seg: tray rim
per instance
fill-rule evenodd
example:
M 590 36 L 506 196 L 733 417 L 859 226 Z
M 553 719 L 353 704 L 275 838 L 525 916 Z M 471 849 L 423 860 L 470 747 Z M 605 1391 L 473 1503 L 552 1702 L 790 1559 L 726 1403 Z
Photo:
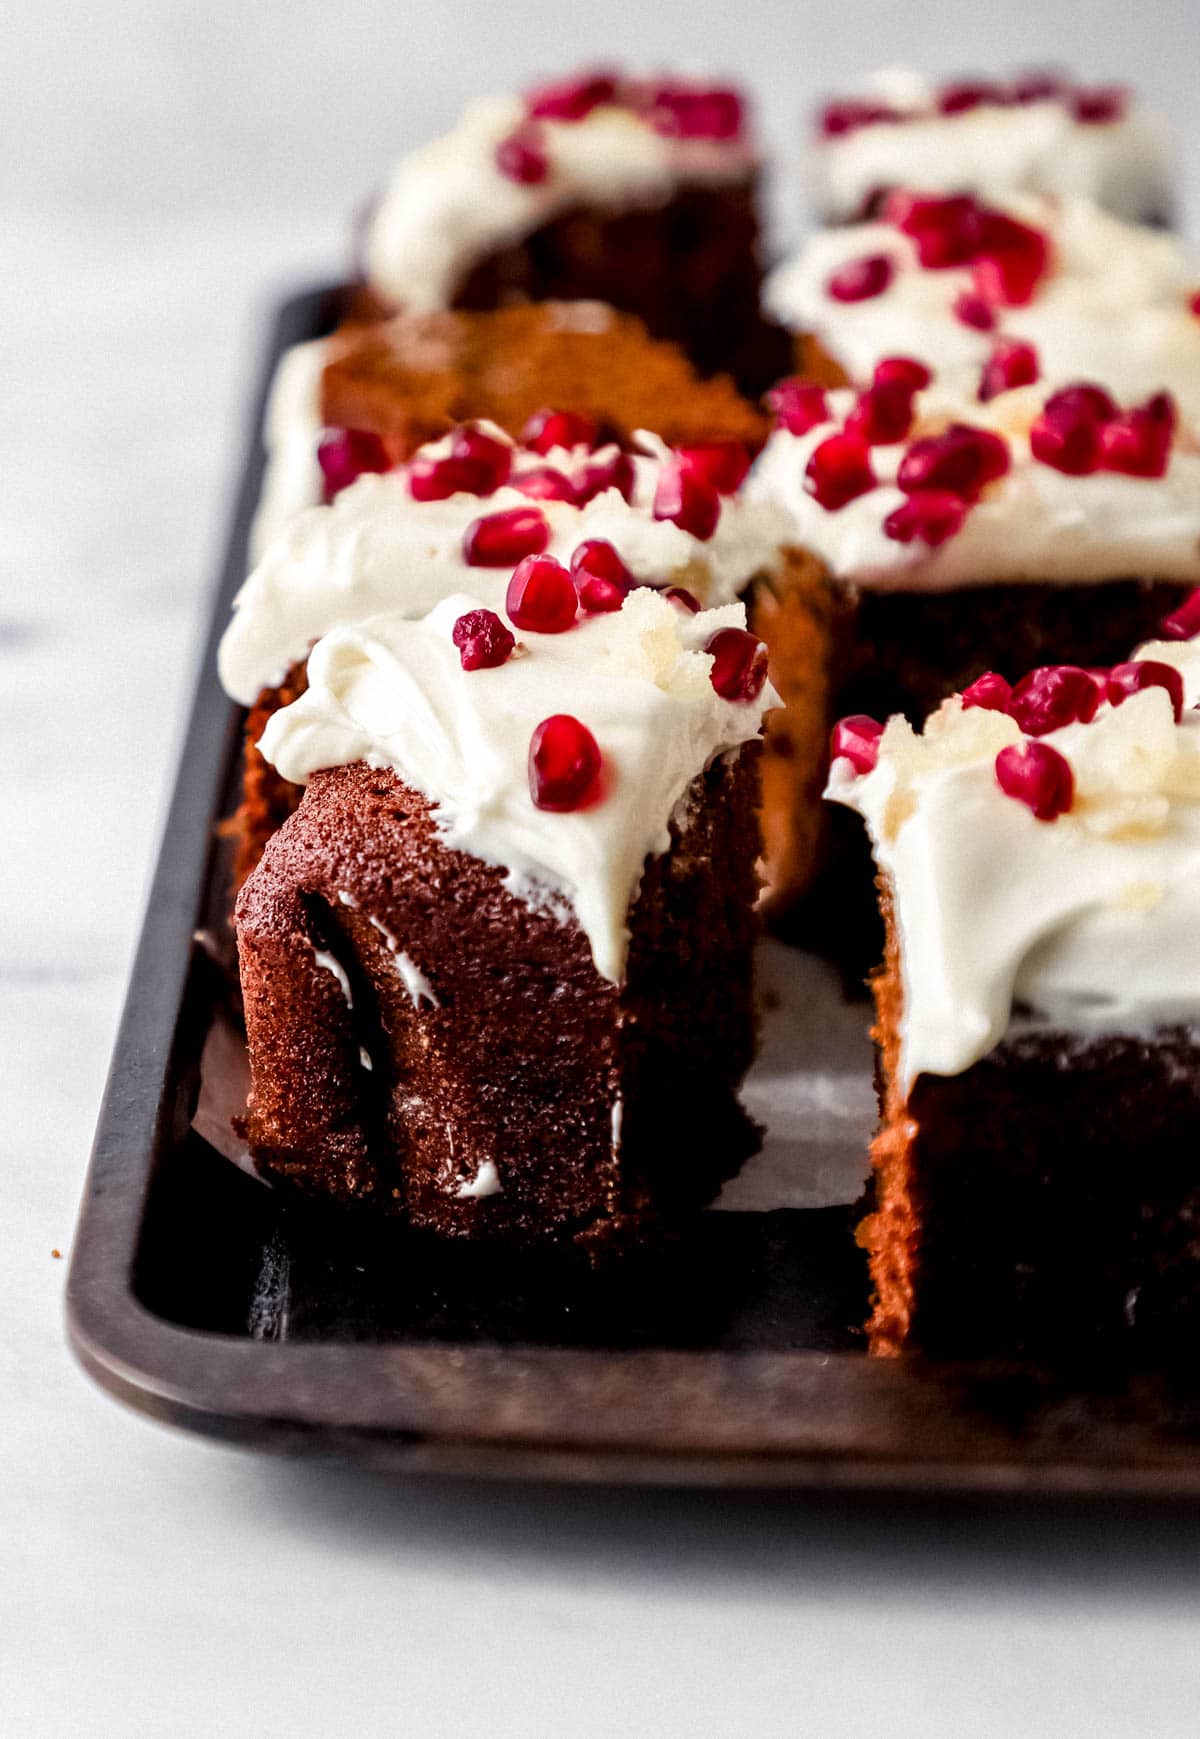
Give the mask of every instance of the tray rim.
M 869 1360 L 859 1353 L 609 1350 L 387 1342 L 267 1342 L 186 1328 L 154 1315 L 132 1292 L 134 1257 L 156 1153 L 191 1120 L 179 1066 L 186 1007 L 197 978 L 195 928 L 215 849 L 213 825 L 244 715 L 224 697 L 216 678 L 216 647 L 244 571 L 245 533 L 257 502 L 264 463 L 263 418 L 275 367 L 283 348 L 328 326 L 345 287 L 322 283 L 277 302 L 251 402 L 251 420 L 191 710 L 103 1098 L 74 1241 L 66 1292 L 67 1339 L 84 1370 L 115 1398 L 153 1418 L 216 1439 L 283 1453 L 337 1454 L 404 1472 L 623 1484 L 756 1485 L 799 1491 L 834 1489 L 1200 1497 L 1200 1454 L 1187 1437 L 1135 1454 L 1123 1448 L 1126 1426 L 1101 1419 L 1093 1453 L 1072 1455 L 1069 1408 L 1062 1421 L 1066 1435 L 1031 1448 L 1028 1418 L 1054 1413 L 1064 1399 L 1056 1379 L 1007 1367 L 937 1367 L 918 1360 Z M 981 1421 L 979 1396 L 1000 1394 L 1015 1382 L 1026 1397 L 1015 1426 Z

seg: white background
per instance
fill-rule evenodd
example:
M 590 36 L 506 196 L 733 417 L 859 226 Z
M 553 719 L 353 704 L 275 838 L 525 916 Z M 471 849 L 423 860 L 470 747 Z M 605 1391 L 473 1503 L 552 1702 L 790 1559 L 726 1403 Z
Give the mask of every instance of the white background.
M 1196 0 L 947 5 L 925 0 L 656 1 L 476 0 L 476 4 L 205 0 L 204 4 L 42 0 L 5 9 L 0 68 L 0 1140 L 0 1731 L 14 1739 L 387 1735 L 857 1736 L 1175 1736 L 1200 1730 L 1200 1530 L 1196 1519 L 1115 1512 L 1042 1515 L 941 1508 L 393 1485 L 341 1469 L 270 1462 L 163 1433 L 102 1398 L 70 1364 L 60 1329 L 61 1291 L 77 1196 L 192 670 L 263 310 L 280 288 L 339 267 L 349 214 L 398 150 L 446 126 L 463 97 L 596 55 L 737 70 L 760 90 L 765 132 L 786 157 L 809 99 L 866 66 L 910 60 L 947 73 L 1063 58 L 1093 76 L 1136 78 L 1184 131 L 1196 123 L 1200 30 Z M 1190 216 L 1200 194 L 1195 131 L 1184 162 Z

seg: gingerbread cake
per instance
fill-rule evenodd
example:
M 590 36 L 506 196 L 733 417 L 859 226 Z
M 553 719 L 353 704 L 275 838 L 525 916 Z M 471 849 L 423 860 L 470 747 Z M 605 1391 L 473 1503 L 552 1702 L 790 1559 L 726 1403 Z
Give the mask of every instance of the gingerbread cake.
M 826 101 L 817 112 L 807 163 L 810 195 L 825 223 L 851 222 L 877 215 L 890 190 L 911 186 L 933 194 L 968 194 L 988 199 L 1021 192 L 1069 198 L 1086 197 L 1130 222 L 1164 223 L 1174 208 L 1171 153 L 1164 127 L 1123 86 L 1086 86 L 1055 72 L 1035 71 L 999 81 L 968 77 L 936 84 L 907 69 L 877 73 L 859 93 Z
M 307 692 L 270 719 L 262 749 L 288 781 L 308 783 L 303 803 L 271 842 L 238 900 L 237 927 L 252 1083 L 245 1133 L 263 1175 L 330 1198 L 367 1205 L 443 1236 L 606 1243 L 703 1202 L 755 1144 L 735 1091 L 754 1050 L 751 963 L 758 849 L 756 740 L 772 700 L 764 649 L 746 632 L 740 604 L 697 613 L 692 602 L 636 588 L 614 609 L 584 614 L 569 571 L 549 557 L 530 557 L 512 573 L 500 612 L 470 593 L 446 598 L 420 619 L 388 615 L 326 635 L 309 659 Z
M 873 1146 L 874 1204 L 859 1233 L 869 1253 L 874 1290 L 870 1345 L 877 1354 L 916 1350 L 936 1357 L 1085 1359 L 1122 1352 L 1154 1358 L 1193 1350 L 1200 1271 L 1195 1140 L 1200 1139 L 1200 646 L 1163 640 L 1108 670 L 1061 665 L 1036 668 L 1013 687 L 995 672 L 937 710 L 919 735 L 906 720 L 851 721 L 838 740 L 828 794 L 866 820 L 875 853 L 888 935 L 886 962 L 875 983 L 882 1124 Z M 1199 597 L 1173 619 L 1177 634 L 1200 627 Z
M 641 80 L 595 70 L 526 92 L 473 103 L 449 134 L 411 153 L 398 164 L 368 223 L 363 251 L 364 280 L 378 308 L 426 313 L 452 308 L 482 309 L 552 299 L 601 301 L 637 314 L 655 336 L 678 341 L 704 373 L 727 368 L 760 390 L 777 370 L 755 342 L 766 333 L 759 316 L 758 152 L 750 133 L 744 96 L 736 89 L 670 78 Z

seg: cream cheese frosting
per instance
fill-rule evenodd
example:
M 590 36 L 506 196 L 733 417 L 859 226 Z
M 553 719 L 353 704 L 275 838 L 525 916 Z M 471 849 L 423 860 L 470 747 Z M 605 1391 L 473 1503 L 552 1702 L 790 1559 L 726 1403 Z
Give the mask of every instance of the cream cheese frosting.
M 457 618 L 488 603 L 478 592 L 447 596 L 419 620 L 392 613 L 334 631 L 317 643 L 308 662 L 308 692 L 270 718 L 259 747 L 286 779 L 303 784 L 316 770 L 360 761 L 394 770 L 435 805 L 437 824 L 447 844 L 506 870 L 509 889 L 532 904 L 565 903 L 587 934 L 598 973 L 620 983 L 628 944 L 627 918 L 647 858 L 668 850 L 672 818 L 684 822 L 692 782 L 714 760 L 758 736 L 764 711 L 779 702 L 768 682 L 754 701 L 727 701 L 713 689 L 705 643 L 720 628 L 745 626 L 744 606 L 732 603 L 694 615 L 646 588 L 630 593 L 621 611 L 581 618 L 567 633 L 520 633 L 523 651 L 498 668 L 464 671 L 451 636 Z M 599 796 L 581 809 L 556 814 L 536 807 L 530 795 L 528 761 L 531 734 L 540 722 L 566 711 L 590 728 L 604 757 Z
M 907 1086 L 920 1074 L 958 1075 L 1029 1021 L 1066 1035 L 1148 1034 L 1163 1026 L 1200 1024 L 1200 712 L 1200 643 L 1154 642 L 1133 655 L 1173 666 L 1184 678 L 1184 710 L 1177 726 L 1166 690 L 1146 688 L 1115 708 L 1104 702 L 1092 722 L 1070 724 L 1038 739 L 1067 758 L 1076 784 L 1073 807 L 1049 823 L 1000 790 L 993 768 L 998 751 L 1022 738 L 1014 719 L 947 700 L 919 734 L 901 717 L 887 723 L 875 769 L 858 775 L 845 757 L 834 762 L 826 795 L 864 816 L 878 863 L 890 884 L 899 931 L 903 990 L 901 1069 Z
M 983 403 L 936 384 L 916 397 L 916 422 L 905 442 L 870 449 L 877 486 L 833 511 L 822 507 L 805 488 L 805 470 L 813 450 L 838 429 L 855 396 L 844 390 L 826 395 L 834 418 L 798 436 L 778 428 L 771 436 L 745 487 L 748 501 L 771 498 L 789 514 L 795 544 L 814 553 L 838 580 L 868 590 L 944 590 L 1002 582 L 1090 582 L 1136 576 L 1200 583 L 1200 439 L 1192 427 L 1179 428 L 1162 478 L 1142 478 L 1106 471 L 1073 477 L 1033 458 L 1028 430 L 1047 395 L 1044 385 L 1015 389 Z M 885 534 L 884 521 L 906 498 L 894 480 L 909 440 L 941 431 L 956 421 L 1001 433 L 1008 444 L 1011 468 L 971 508 L 961 529 L 938 547 L 896 541 Z
M 1080 123 L 1067 102 L 1057 98 L 1011 106 L 984 104 L 953 114 L 937 113 L 936 94 L 929 82 L 906 70 L 876 74 L 866 95 L 896 111 L 897 119 L 876 121 L 812 143 L 807 164 L 810 197 L 827 222 L 856 217 L 880 189 L 900 186 L 935 193 L 969 192 L 988 198 L 1017 191 L 1068 198 L 1086 197 L 1131 222 L 1166 214 L 1171 207 L 1171 150 L 1160 122 L 1130 100 L 1121 114 L 1102 123 Z
M 973 288 L 970 267 L 922 268 L 913 240 L 887 221 L 858 224 L 818 233 L 789 261 L 775 269 L 763 289 L 768 310 L 792 331 L 812 334 L 852 380 L 866 382 L 881 357 L 906 353 L 935 364 L 940 376 L 955 379 L 983 366 L 1001 334 L 1034 343 L 1047 382 L 1083 379 L 1099 381 L 1124 400 L 1170 389 L 1192 417 L 1200 417 L 1200 320 L 1189 305 L 1200 284 L 1200 258 L 1177 239 L 1160 231 L 1121 222 L 1086 200 L 1049 201 L 1025 195 L 995 202 L 998 208 L 1049 237 L 1055 263 L 1026 306 L 995 308 L 998 323 L 994 331 L 979 331 L 956 317 L 954 303 Z M 895 265 L 891 282 L 880 294 L 853 302 L 839 302 L 828 294 L 829 276 L 849 261 L 883 254 Z
M 626 105 L 603 103 L 580 121 L 537 120 L 537 138 L 550 167 L 545 180 L 528 185 L 507 178 L 496 165 L 496 148 L 526 122 L 526 107 L 520 96 L 504 96 L 472 103 L 451 132 L 401 160 L 372 218 L 366 240 L 366 271 L 369 282 L 395 305 L 417 313 L 447 308 L 477 260 L 519 241 L 575 205 L 611 209 L 662 206 L 681 185 L 725 182 L 745 176 L 757 161 L 744 139 L 715 140 L 666 137 Z
M 264 686 L 275 686 L 321 634 L 391 609 L 422 616 L 447 594 L 470 591 L 491 608 L 501 608 L 511 570 L 468 566 L 463 555 L 463 532 L 478 517 L 519 507 L 539 507 L 550 527 L 549 553 L 565 561 L 585 537 L 611 541 L 637 578 L 685 585 L 707 604 L 734 599 L 756 573 L 772 564 L 787 527 L 786 513 L 767 497 L 752 503 L 738 496 L 724 496 L 714 536 L 706 541 L 652 515 L 653 490 L 667 448 L 648 434 L 638 438 L 650 451 L 634 456 L 635 486 L 632 506 L 613 488 L 580 507 L 560 501 L 533 501 L 508 484 L 486 497 L 459 493 L 443 501 L 414 501 L 408 487 L 408 467 L 359 478 L 329 505 L 308 509 L 286 526 L 241 588 L 219 650 L 219 675 L 229 695 L 250 705 Z M 513 474 L 549 466 L 569 472 L 604 457 L 604 451 L 556 449 L 545 455 L 516 449 Z M 449 450 L 449 438 L 420 449 L 420 456 L 439 456 Z
M 323 426 L 321 395 L 322 379 L 328 356 L 328 340 L 316 339 L 290 347 L 279 360 L 268 397 L 263 433 L 266 456 L 263 487 L 249 536 L 251 560 L 257 562 L 281 530 L 302 510 L 322 501 L 323 481 L 317 453 Z

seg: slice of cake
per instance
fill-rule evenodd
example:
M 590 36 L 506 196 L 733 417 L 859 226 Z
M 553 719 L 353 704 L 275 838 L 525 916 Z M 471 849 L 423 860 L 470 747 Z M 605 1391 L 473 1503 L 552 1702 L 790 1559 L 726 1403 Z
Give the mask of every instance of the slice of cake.
M 786 708 L 770 721 L 764 765 L 764 819 L 772 897 L 778 911 L 808 895 L 807 925 L 828 945 L 862 947 L 854 965 L 871 966 L 878 957 L 865 843 L 850 817 L 822 817 L 813 795 L 824 779 L 827 730 L 837 715 L 901 713 L 917 723 L 944 698 L 993 668 L 1012 680 L 1051 652 L 1081 665 L 1108 664 L 1150 633 L 1200 578 L 1200 440 L 1166 393 L 1130 407 L 1088 382 L 1050 391 L 1040 382 L 1006 388 L 1005 380 L 1037 375 L 1037 355 L 1027 346 L 1012 353 L 1013 371 L 986 370 L 971 399 L 928 381 L 929 370 L 912 358 L 885 358 L 871 387 L 858 394 L 790 383 L 776 395 L 781 419 L 746 486 L 751 500 L 763 494 L 789 510 L 792 546 L 770 581 L 756 590 L 753 626 L 772 648 L 772 670 Z
M 826 222 L 854 221 L 876 215 L 889 190 L 917 186 L 931 193 L 999 197 L 1016 192 L 1090 199 L 1130 222 L 1164 223 L 1173 211 L 1172 155 L 1165 129 L 1123 86 L 1084 86 L 1057 73 L 1033 72 L 1002 81 L 967 78 L 935 84 L 908 69 L 875 74 L 860 94 L 829 100 L 818 110 L 808 161 L 810 196 Z
M 603 1240 L 704 1201 L 755 1145 L 735 1092 L 753 1051 L 751 972 L 758 837 L 757 737 L 772 696 L 763 648 L 746 632 L 740 604 L 702 613 L 643 587 L 612 611 L 581 615 L 575 585 L 560 564 L 535 556 L 515 571 L 498 612 L 479 594 L 448 597 L 418 621 L 390 615 L 327 635 L 311 655 L 307 693 L 270 719 L 262 748 L 286 780 L 309 783 L 302 805 L 272 841 L 238 900 L 237 925 L 252 1082 L 246 1134 L 263 1174 L 339 1199 L 367 1203 L 441 1235 Z
M 1200 1129 L 1200 646 L 1159 641 L 1109 670 L 1049 665 L 1010 685 L 996 674 L 939 708 L 919 736 L 906 721 L 851 720 L 839 734 L 828 794 L 866 819 L 875 853 L 888 935 L 886 963 L 875 983 L 883 1124 L 873 1146 L 874 1206 L 859 1235 L 870 1255 L 875 1298 L 869 1336 L 875 1353 L 917 1350 L 939 1357 L 1087 1357 L 1129 1348 L 1193 1354 L 1200 1292 L 1197 1157 Z M 1200 626 L 1194 604 L 1175 626 Z
M 447 595 L 470 590 L 492 609 L 502 608 L 511 571 L 525 556 L 548 554 L 570 564 L 585 612 L 611 612 L 637 583 L 686 588 L 705 604 L 727 603 L 776 562 L 788 516 L 770 500 L 747 502 L 738 491 L 751 461 L 748 449 L 736 442 L 709 442 L 673 451 L 652 436 L 641 436 L 644 451 L 630 455 L 613 444 L 592 445 L 594 426 L 574 412 L 536 419 L 526 433 L 536 446 L 516 446 L 495 424 L 469 424 L 418 450 L 409 462 L 380 475 L 366 470 L 354 480 L 350 454 L 336 476 L 327 462 L 327 487 L 342 483 L 330 505 L 308 509 L 281 533 L 243 586 L 219 651 L 220 678 L 231 697 L 250 708 L 236 880 L 244 879 L 270 835 L 294 807 L 300 792 L 263 759 L 256 746 L 271 713 L 304 689 L 304 660 L 313 642 L 329 631 L 386 611 L 421 616 Z
M 984 204 L 971 197 L 896 193 L 878 220 L 820 232 L 769 277 L 763 294 L 770 310 L 795 336 L 795 367 L 829 384 L 869 384 L 880 359 L 897 354 L 920 356 L 953 383 L 973 378 L 1017 342 L 1034 345 L 1044 379 L 1059 385 L 1077 379 L 1099 379 L 1120 399 L 1133 400 L 1169 386 L 1190 416 L 1200 419 L 1200 258 L 1171 235 L 1119 221 L 1087 200 L 1052 201 L 1027 195 Z
M 452 308 L 495 308 L 514 301 L 599 300 L 638 314 L 654 335 L 679 341 L 702 369 L 748 369 L 758 387 L 767 384 L 749 343 L 760 326 L 756 190 L 760 162 L 739 90 L 675 79 L 641 80 L 595 71 L 527 92 L 473 103 L 450 133 L 401 160 L 369 221 L 364 246 L 364 280 L 379 307 L 423 313 Z
M 597 303 L 550 303 L 479 312 L 406 315 L 373 324 L 349 323 L 329 338 L 297 347 L 283 359 L 273 391 L 265 431 L 269 466 L 252 542 L 255 560 L 294 513 L 325 498 L 359 471 L 387 469 L 466 420 L 494 421 L 515 439 L 536 419 L 544 426 L 546 407 L 566 409 L 600 441 L 613 440 L 628 447 L 636 430 L 652 428 L 673 447 L 732 439 L 757 450 L 768 432 L 765 418 L 723 377 L 702 380 L 675 344 L 651 339 L 641 321 Z

